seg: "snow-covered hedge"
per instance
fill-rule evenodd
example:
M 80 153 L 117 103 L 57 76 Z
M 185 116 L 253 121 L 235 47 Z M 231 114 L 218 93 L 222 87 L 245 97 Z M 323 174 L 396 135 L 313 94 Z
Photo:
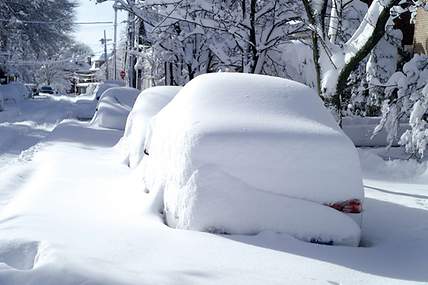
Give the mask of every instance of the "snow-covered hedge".
M 148 128 L 150 119 L 155 115 L 166 105 L 171 101 L 181 88 L 177 86 L 159 86 L 157 87 L 149 88 L 140 93 L 128 117 L 126 124 L 124 136 L 121 141 L 125 149 L 126 155 L 126 159 L 130 167 L 135 167 L 143 157 L 146 132 Z
M 252 234 L 267 230 L 287 233 L 304 240 L 314 240 L 339 244 L 358 245 L 360 237 L 360 228 L 350 217 L 323 204 L 352 199 L 363 199 L 362 179 L 358 155 L 352 143 L 338 127 L 334 119 L 324 106 L 320 98 L 308 87 L 293 81 L 260 75 L 225 73 L 218 73 L 199 76 L 186 85 L 171 102 L 152 119 L 151 131 L 146 141 L 146 149 L 149 155 L 144 157 L 141 164 L 146 188 L 153 193 L 163 195 L 163 207 L 168 225 L 177 228 L 237 234 Z
M 113 87 L 105 91 L 101 96 L 97 107 L 97 111 L 92 121 L 92 125 L 98 126 L 100 127 L 113 129 L 124 130 L 127 118 L 139 93 L 138 89 L 126 87 Z

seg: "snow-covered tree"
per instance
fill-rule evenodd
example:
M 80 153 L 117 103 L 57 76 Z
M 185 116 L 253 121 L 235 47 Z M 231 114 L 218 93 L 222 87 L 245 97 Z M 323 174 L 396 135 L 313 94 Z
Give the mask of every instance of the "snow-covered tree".
M 4 70 L 13 69 L 14 63 L 23 60 L 27 61 L 36 59 L 45 60 L 51 55 L 56 53 L 69 39 L 69 34 L 73 28 L 74 13 L 78 3 L 74 0 L 0 0 L 0 60 L 0 68 Z
M 385 91 L 385 100 L 382 107 L 382 119 L 380 123 L 376 128 L 373 135 L 375 135 L 385 128 L 388 134 L 388 141 L 390 145 L 398 138 L 398 128 L 401 119 L 408 118 L 411 129 L 406 131 L 401 137 L 399 143 L 405 146 L 407 152 L 413 155 L 423 157 L 428 141 L 427 117 L 428 113 L 428 56 L 422 55 L 415 55 L 410 61 L 403 66 L 403 70 L 393 74 L 386 84 Z
M 339 0 L 333 0 L 335 4 L 332 9 L 328 10 L 329 0 L 302 0 L 306 13 L 307 21 L 312 33 L 312 38 L 313 56 L 317 77 L 318 94 L 326 100 L 330 102 L 337 111 L 339 122 L 341 121 L 341 110 L 343 106 L 343 98 L 349 77 L 362 61 L 368 56 L 378 43 L 384 36 L 387 29 L 393 26 L 391 19 L 406 11 L 414 11 L 415 6 L 422 6 L 426 5 L 422 1 L 390 0 L 374 0 L 371 4 L 359 26 L 353 33 L 349 40 L 343 43 L 337 43 L 337 35 L 334 31 L 339 30 L 340 21 L 334 19 L 339 19 L 340 9 L 336 8 Z M 331 20 L 328 24 L 326 20 L 329 12 L 331 15 Z
M 351 96 L 349 102 L 346 102 L 346 95 L 341 98 L 348 104 L 347 109 L 352 115 L 365 116 L 376 116 L 380 115 L 382 103 L 384 99 L 385 85 L 391 76 L 397 69 L 399 50 L 401 46 L 402 35 L 400 30 L 396 29 L 386 31 L 385 35 L 371 52 L 367 60 L 362 61 L 355 71 L 352 72 L 348 80 L 348 85 L 352 86 L 351 91 Z
M 93 53 L 90 47 L 82 43 L 69 41 L 68 45 L 62 48 L 55 54 L 50 56 L 49 60 L 34 64 L 37 68 L 36 77 L 36 81 L 40 84 L 52 85 L 57 90 L 61 93 L 68 93 L 71 89 L 74 73 L 80 69 L 86 64 L 86 58 Z
M 144 22 L 148 40 L 152 43 L 151 54 L 156 57 L 158 61 L 165 63 L 158 65 L 164 67 L 164 76 L 173 76 L 170 81 L 176 84 L 182 84 L 199 74 L 213 71 L 224 70 L 279 75 L 284 63 L 278 60 L 278 54 L 282 45 L 291 39 L 297 33 L 302 31 L 303 25 L 302 21 L 297 21 L 299 12 L 303 9 L 299 2 L 279 0 L 270 1 L 264 0 L 242 0 L 238 1 L 222 0 L 204 0 L 200 1 L 184 0 L 165 1 L 161 0 L 143 1 L 130 1 L 120 0 L 121 6 L 135 14 Z

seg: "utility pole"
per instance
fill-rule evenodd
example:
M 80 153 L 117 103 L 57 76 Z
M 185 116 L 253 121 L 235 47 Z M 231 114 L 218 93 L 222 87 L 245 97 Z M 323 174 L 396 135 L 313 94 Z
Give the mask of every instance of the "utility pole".
M 113 48 L 114 74 L 114 80 L 117 80 L 117 11 L 118 13 L 117 1 L 115 1 L 113 6 L 115 14 L 114 23 L 114 39 Z
M 135 87 L 135 72 L 134 68 L 135 62 L 135 57 L 133 53 L 135 44 L 135 16 L 132 12 L 128 12 L 128 50 L 129 48 L 128 55 L 128 83 L 129 87 Z M 131 7 L 135 4 L 135 0 L 128 0 L 129 6 L 132 6 Z
M 114 67 L 115 73 L 114 78 L 116 78 L 117 74 L 116 65 L 116 29 L 117 25 L 116 20 L 117 15 L 116 13 L 117 9 L 126 10 L 128 11 L 128 24 L 127 47 L 127 57 L 126 61 L 128 65 L 128 86 L 132 87 L 136 87 L 135 72 L 134 68 L 135 62 L 135 55 L 133 54 L 135 45 L 135 37 L 136 33 L 135 28 L 135 19 L 136 17 L 133 11 L 133 8 L 135 4 L 135 0 L 127 0 L 126 4 L 123 3 L 125 1 L 111 0 L 115 2 L 113 8 L 115 8 L 115 25 L 114 48 Z M 103 3 L 109 0 L 96 0 L 97 3 Z M 125 4 L 125 7 L 121 6 Z
M 104 30 L 104 35 L 103 39 L 100 40 L 101 42 L 104 46 L 104 58 L 106 66 L 106 72 L 105 70 L 106 76 L 106 80 L 110 79 L 109 78 L 109 69 L 108 62 L 107 45 L 107 41 L 112 40 L 106 38 L 106 30 Z

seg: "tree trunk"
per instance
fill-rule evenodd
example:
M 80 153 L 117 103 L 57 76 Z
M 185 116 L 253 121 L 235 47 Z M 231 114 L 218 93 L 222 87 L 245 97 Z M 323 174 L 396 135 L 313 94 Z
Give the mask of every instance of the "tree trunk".
M 315 67 L 316 77 L 317 92 L 320 97 L 323 98 L 322 88 L 321 75 L 321 67 L 319 61 L 320 57 L 318 40 L 318 36 L 316 32 L 312 32 L 312 40 L 313 48 L 312 47 L 313 54 L 313 59 Z
M 316 77 L 317 92 L 320 97 L 323 98 L 321 82 L 321 67 L 319 61 L 320 57 L 319 46 L 319 41 L 317 32 L 316 27 L 316 22 L 314 12 L 311 7 L 310 1 L 306 0 L 302 0 L 306 13 L 309 22 L 315 30 L 312 31 L 311 36 L 312 43 L 313 59 L 315 67 Z
M 257 42 L 255 18 L 256 16 L 256 8 L 257 1 L 255 0 L 251 0 L 250 3 L 250 27 L 249 36 L 250 48 L 251 64 L 250 71 L 251 73 L 255 73 L 256 67 L 258 60 Z

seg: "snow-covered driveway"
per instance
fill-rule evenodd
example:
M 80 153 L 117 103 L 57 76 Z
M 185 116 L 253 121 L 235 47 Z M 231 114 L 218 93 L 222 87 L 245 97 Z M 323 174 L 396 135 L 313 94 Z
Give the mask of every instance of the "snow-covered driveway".
M 137 176 L 121 163 L 116 149 L 112 148 L 121 136 L 121 132 L 91 127 L 85 123 L 70 120 L 56 128 L 45 140 L 23 152 L 15 162 L 8 164 L 0 173 L 0 246 L 0 285 L 11 285 L 124 284 L 343 284 L 428 284 L 428 212 L 425 188 L 428 177 L 425 165 L 401 166 L 396 169 L 418 167 L 417 176 L 392 177 L 387 174 L 396 168 L 390 166 L 386 175 L 379 168 L 369 170 L 372 174 L 364 183 L 379 189 L 366 189 L 365 213 L 363 222 L 364 246 L 359 248 L 326 246 L 301 242 L 286 235 L 267 232 L 254 236 L 225 236 L 171 229 L 164 225 L 159 217 L 151 214 L 146 208 L 147 197 Z M 373 157 L 363 153 L 361 157 L 367 161 Z M 5 199 L 3 193 L 14 191 Z

